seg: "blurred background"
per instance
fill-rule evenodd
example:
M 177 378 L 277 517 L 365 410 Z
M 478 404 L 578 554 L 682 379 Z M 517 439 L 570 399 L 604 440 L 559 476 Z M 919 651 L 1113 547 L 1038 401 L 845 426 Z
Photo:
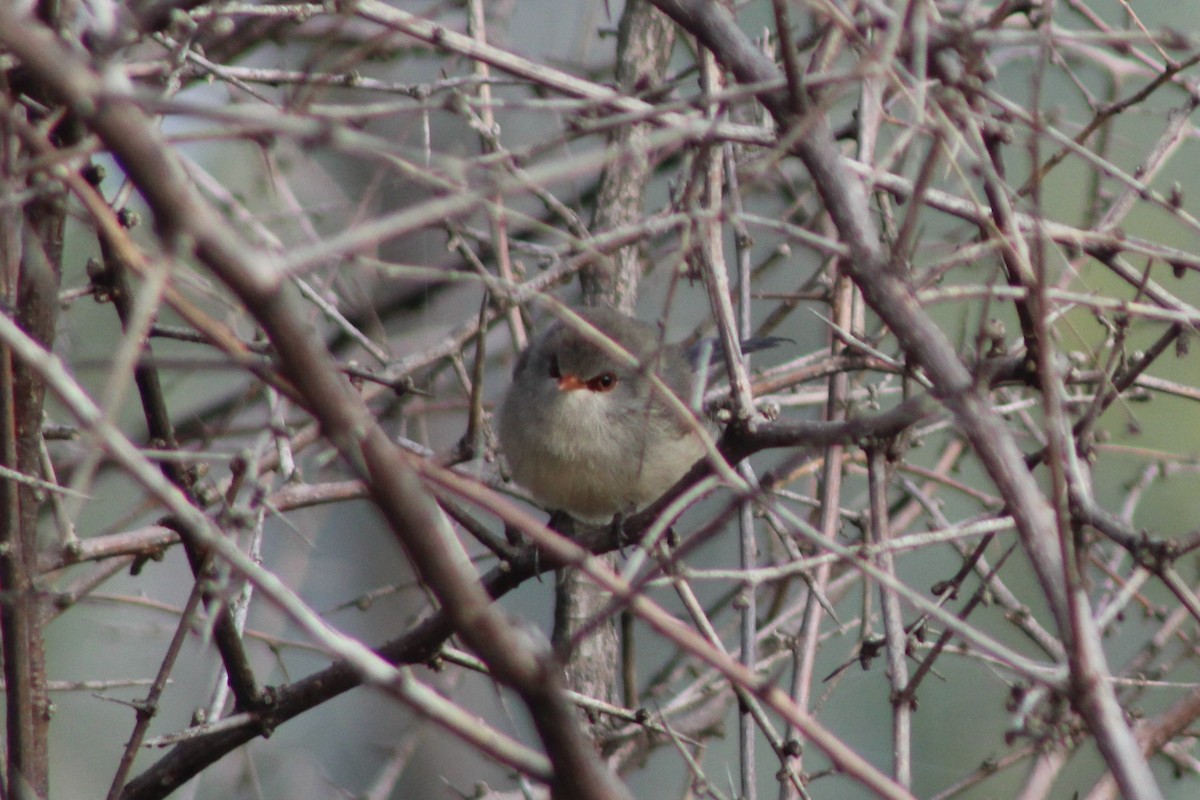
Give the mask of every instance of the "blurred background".
M 102 4 L 84 4 L 72 35 L 99 68 L 126 79 L 201 192 L 253 246 L 278 254 L 316 327 L 395 439 L 506 491 L 492 437 L 466 442 L 473 400 L 494 408 L 525 338 L 551 317 L 535 294 L 583 303 L 579 274 L 591 252 L 636 263 L 635 311 L 677 341 L 715 333 L 708 291 L 693 257 L 699 233 L 719 225 L 735 304 L 754 334 L 787 337 L 788 343 L 753 357 L 760 403 L 787 419 L 829 419 L 831 386 L 842 380 L 836 413 L 867 418 L 921 391 L 896 340 L 839 276 L 837 236 L 805 171 L 747 90 L 701 88 L 695 38 L 679 33 L 655 85 L 622 90 L 658 107 L 643 117 L 561 90 L 560 71 L 599 89 L 619 86 L 621 2 L 393 3 L 393 9 L 462 33 L 477 12 L 476 40 L 546 72 L 522 78 L 389 25 L 374 6 L 183 4 L 143 35 L 103 26 Z M 789 2 L 790 38 L 846 155 L 860 162 L 885 243 L 909 225 L 901 256 L 925 308 L 968 361 L 1024 355 L 1019 299 L 1009 294 L 987 188 L 996 171 L 1014 209 L 1045 227 L 1023 230 L 1051 296 L 1054 354 L 1073 369 L 1060 405 L 1074 419 L 1092 407 L 1117 372 L 1182 320 L 1183 335 L 1104 411 L 1086 448 L 1091 491 L 1105 509 L 1157 540 L 1188 540 L 1197 528 L 1197 370 L 1185 347 L 1196 318 L 1197 223 L 1189 211 L 1200 189 L 1193 128 L 1200 7 L 1091 1 L 1045 4 L 915 2 L 907 4 Z M 160 305 L 149 340 L 168 409 L 207 514 L 335 628 L 373 647 L 401 635 L 431 607 L 394 538 L 363 495 L 294 501 L 351 477 L 310 417 Z M 754 473 L 776 477 L 773 512 L 757 506 L 749 533 L 709 527 L 736 499 L 718 487 L 675 522 L 680 538 L 705 537 L 677 566 L 733 652 L 746 595 L 754 594 L 760 675 L 791 693 L 803 675 L 805 706 L 848 747 L 888 774 L 893 768 L 893 691 L 882 654 L 879 586 L 843 560 L 781 569 L 822 551 L 788 525 L 779 508 L 816 527 L 832 506 L 839 543 L 864 543 L 870 497 L 863 451 L 798 446 L 753 457 Z M 49 743 L 55 797 L 101 797 L 108 791 L 147 681 L 157 673 L 195 580 L 180 547 L 167 547 L 159 560 L 105 560 L 44 572 L 39 588 L 71 599 L 45 628 L 53 708 Z M 376 689 L 359 687 L 298 716 L 214 763 L 173 796 L 199 798 L 429 798 L 518 796 L 513 774 Z M 912 723 L 912 793 L 922 798 L 1093 797 L 1104 761 L 1062 698 L 1030 697 L 1031 684 L 1007 666 L 954 638 L 919 688 Z M 967 557 L 983 539 L 963 526 L 1003 516 L 995 486 L 942 416 L 895 442 L 886 493 L 894 537 L 964 529 L 896 554 L 895 577 L 922 598 L 970 564 L 945 608 L 1014 652 L 1047 664 L 1055 660 L 1029 624 L 1055 639 L 1054 623 L 1012 527 L 1001 527 L 974 563 Z M 726 681 L 636 619 L 627 623 L 628 671 L 641 707 L 687 732 L 634 745 L 622 720 L 600 726 L 634 796 L 745 797 L 737 702 Z M 1158 578 L 1142 576 L 1127 551 L 1087 532 L 1086 572 L 1093 605 L 1109 615 L 1103 644 L 1127 715 L 1151 721 L 1197 691 L 1196 620 Z M 87 213 L 69 206 L 53 350 L 135 443 L 151 445 L 130 372 L 113 369 L 127 334 L 94 279 L 101 248 Z M 164 509 L 82 436 L 45 441 L 57 480 L 81 494 L 46 504 L 39 524 L 47 558 L 62 551 L 69 527 L 84 541 L 118 536 L 159 523 Z M 157 235 L 148 210 L 109 153 L 85 136 L 80 157 L 104 168 L 100 193 L 138 218 L 131 234 L 186 298 L 257 348 L 263 340 L 253 316 L 198 263 Z M 131 775 L 160 760 L 200 712 L 210 721 L 229 710 L 208 616 L 197 613 L 147 736 Z M 769 743 L 796 735 L 773 716 L 774 731 L 753 734 L 752 781 L 761 797 L 866 798 L 878 796 L 831 765 L 811 743 L 781 759 Z M 261 683 L 284 686 L 328 667 L 332 658 L 271 605 L 252 596 L 245 621 L 246 648 Z M 444 661 L 416 677 L 494 727 L 540 749 L 521 703 L 480 673 Z M 1034 382 L 1015 380 L 990 395 L 1028 455 L 1046 444 L 1043 398 Z M 649 163 L 636 223 L 599 225 L 600 182 L 635 153 Z M 1151 759 L 1166 797 L 1196 796 L 1198 754 L 1187 728 Z M 505 610 L 551 635 L 555 582 L 532 578 L 500 600 Z M 738 26 L 774 58 L 781 38 L 771 3 L 736 3 Z M 911 676 L 945 628 L 902 597 Z M 764 142 L 644 122 L 667 109 L 699 122 L 709 113 Z M 708 150 L 718 153 L 725 193 L 711 209 L 700 199 Z M 740 570 L 740 535 L 754 537 L 760 566 L 782 568 L 761 581 Z M 687 613 L 670 581 L 659 577 L 645 592 L 682 619 Z M 1087 235 L 1102 230 L 1135 244 L 1101 259 Z M 68 405 L 48 399 L 46 426 L 75 425 Z M 241 583 L 218 568 L 218 595 L 233 600 Z M 482 572 L 497 558 L 462 533 Z M 1198 580 L 1194 557 L 1173 563 L 1186 586 Z M 423 211 L 450 197 L 468 200 L 431 220 Z M 504 528 L 484 507 L 475 516 L 497 538 Z M 832 497 L 824 466 L 837 461 L 841 487 Z M 920 203 L 896 188 L 928 181 Z M 1087 131 L 1058 164 L 1046 166 L 1067 141 Z M 633 125 L 651 138 L 613 144 Z M 798 642 L 817 647 L 805 672 Z M 1117 260 L 1143 280 L 1120 277 Z

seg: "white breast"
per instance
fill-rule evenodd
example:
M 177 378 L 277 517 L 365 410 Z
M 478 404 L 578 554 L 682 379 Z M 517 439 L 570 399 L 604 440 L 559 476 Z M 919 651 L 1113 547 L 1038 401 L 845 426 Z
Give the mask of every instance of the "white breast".
M 534 497 L 547 508 L 562 510 L 584 521 L 608 521 L 616 513 L 628 512 L 647 505 L 672 485 L 704 454 L 703 444 L 695 433 L 680 435 L 678 427 L 640 410 L 624 413 L 619 424 L 614 424 L 613 395 L 582 390 L 562 393 L 541 420 L 524 419 L 529 410 L 511 395 L 504 402 L 499 419 L 501 439 L 515 479 L 530 490 Z

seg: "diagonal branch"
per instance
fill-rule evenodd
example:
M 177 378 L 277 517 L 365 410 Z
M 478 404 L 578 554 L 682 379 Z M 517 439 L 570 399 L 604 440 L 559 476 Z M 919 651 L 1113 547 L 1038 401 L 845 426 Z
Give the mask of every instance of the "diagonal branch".
M 806 103 L 797 107 L 785 90 L 760 91 L 758 97 L 784 131 L 802 128 L 806 135 L 792 137 L 794 154 L 806 165 L 829 214 L 851 252 L 846 267 L 868 304 L 887 324 L 913 362 L 925 370 L 937 397 L 947 406 L 1005 500 L 1061 634 L 1069 641 L 1075 635 L 1082 637 L 1079 650 L 1097 656 L 1091 663 L 1100 662 L 1092 624 L 1078 616 L 1087 603 L 1070 602 L 1065 591 L 1064 566 L 1058 538 L 1071 533 L 1058 530 L 1053 508 L 1041 492 L 1011 432 L 995 412 L 942 331 L 921 309 L 912 286 L 887 258 L 869 210 L 864 187 L 846 166 L 822 109 Z M 1074 659 L 1077 708 L 1086 716 L 1099 740 L 1121 743 L 1104 751 L 1122 789 L 1131 797 L 1160 798 L 1149 766 L 1133 744 L 1131 732 L 1121 716 L 1111 684 L 1099 679 Z M 722 5 L 701 0 L 655 0 L 655 4 L 703 42 L 743 84 L 770 84 L 783 78 L 775 64 L 749 41 Z
M 349 382 L 341 374 L 297 305 L 296 299 L 271 255 L 248 244 L 203 200 L 144 112 L 129 96 L 113 92 L 108 84 L 43 25 L 7 6 L 0 9 L 0 39 L 28 70 L 43 80 L 108 147 L 154 212 L 156 231 L 169 246 L 188 249 L 239 297 L 260 323 L 275 348 L 284 372 L 292 378 L 303 401 L 350 468 L 366 482 L 377 505 L 424 580 L 448 610 L 460 635 L 486 661 L 496 679 L 513 687 L 528 705 L 554 768 L 552 790 L 565 796 L 603 800 L 627 797 L 625 789 L 609 774 L 580 731 L 573 712 L 562 691 L 562 678 L 550 652 L 535 652 L 491 603 L 454 531 L 423 487 L 411 461 L 390 442 Z

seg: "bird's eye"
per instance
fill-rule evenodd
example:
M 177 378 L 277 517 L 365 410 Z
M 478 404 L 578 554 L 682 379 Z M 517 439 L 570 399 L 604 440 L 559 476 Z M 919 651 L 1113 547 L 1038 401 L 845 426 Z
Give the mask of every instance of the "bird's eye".
M 562 378 L 557 356 L 553 354 L 550 359 L 548 374 L 551 379 L 558 380 Z
M 596 392 L 607 392 L 613 389 L 617 383 L 617 376 L 611 372 L 605 372 L 589 380 L 586 385 L 589 390 Z

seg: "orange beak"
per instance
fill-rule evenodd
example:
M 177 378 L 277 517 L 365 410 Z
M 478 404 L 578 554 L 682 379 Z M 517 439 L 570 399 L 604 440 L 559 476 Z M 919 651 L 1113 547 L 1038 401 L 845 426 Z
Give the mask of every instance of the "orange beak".
M 587 383 L 575 375 L 567 374 L 558 379 L 558 387 L 560 391 L 571 391 L 586 388 Z

